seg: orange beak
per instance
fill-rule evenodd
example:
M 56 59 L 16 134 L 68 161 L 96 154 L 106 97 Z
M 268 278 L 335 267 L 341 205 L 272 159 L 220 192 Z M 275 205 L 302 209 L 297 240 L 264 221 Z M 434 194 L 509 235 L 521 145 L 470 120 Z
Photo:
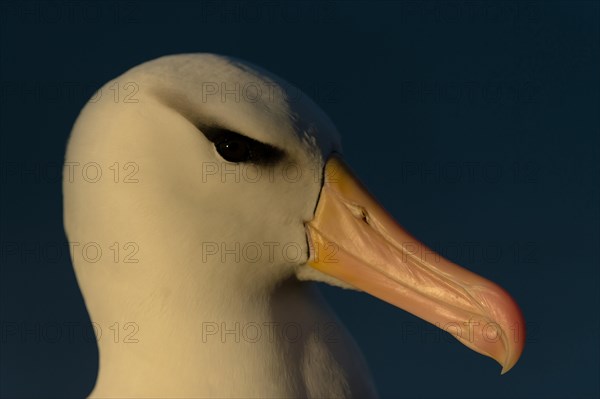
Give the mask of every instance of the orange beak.
M 513 367 L 522 353 L 525 337 L 524 321 L 519 307 L 506 291 L 492 282 L 469 271 L 445 259 L 426 247 L 395 222 L 351 172 L 339 157 L 332 155 L 325 167 L 324 182 L 313 220 L 306 224 L 307 235 L 311 252 L 308 264 L 316 269 L 411 313 L 450 333 L 465 345 L 477 352 L 492 358 L 502 364 L 502 375 Z M 335 252 L 328 250 L 325 257 L 323 248 L 334 248 Z

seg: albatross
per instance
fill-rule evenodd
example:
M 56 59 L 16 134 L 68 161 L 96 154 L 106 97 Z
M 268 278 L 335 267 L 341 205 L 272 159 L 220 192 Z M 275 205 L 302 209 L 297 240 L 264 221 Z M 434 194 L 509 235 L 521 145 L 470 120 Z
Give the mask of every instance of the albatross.
M 286 81 L 253 64 L 230 57 L 208 54 L 183 54 L 158 58 L 133 68 L 104 85 L 84 107 L 74 125 L 66 151 L 63 184 L 65 230 L 69 241 L 83 250 L 71 252 L 76 277 L 96 333 L 99 350 L 98 376 L 91 397 L 281 398 L 298 397 L 377 397 L 361 351 L 315 288 L 315 281 L 362 291 L 409 312 L 450 333 L 470 349 L 499 361 L 503 374 L 516 364 L 524 345 L 524 322 L 517 304 L 501 287 L 435 254 L 406 231 L 382 208 L 345 163 L 338 132 L 328 116 L 307 96 Z

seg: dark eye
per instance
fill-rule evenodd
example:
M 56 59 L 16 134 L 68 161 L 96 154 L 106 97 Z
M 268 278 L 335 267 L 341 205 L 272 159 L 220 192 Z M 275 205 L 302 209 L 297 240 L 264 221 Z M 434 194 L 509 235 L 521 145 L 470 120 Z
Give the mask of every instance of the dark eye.
M 224 129 L 212 127 L 204 127 L 202 130 L 206 137 L 214 143 L 216 150 L 221 157 L 227 161 L 236 163 L 249 162 L 257 164 L 272 164 L 280 160 L 284 155 L 283 151 L 273 146 L 258 141 L 237 133 Z
M 246 141 L 235 138 L 227 138 L 219 142 L 215 142 L 215 147 L 217 151 L 225 160 L 236 163 L 249 161 L 251 158 L 251 152 L 250 147 Z

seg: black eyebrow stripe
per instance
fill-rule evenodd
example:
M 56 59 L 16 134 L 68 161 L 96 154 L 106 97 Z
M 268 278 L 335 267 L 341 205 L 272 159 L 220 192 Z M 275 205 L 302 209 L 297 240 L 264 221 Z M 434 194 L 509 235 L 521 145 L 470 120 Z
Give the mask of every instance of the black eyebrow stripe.
M 263 165 L 269 164 L 273 164 L 284 158 L 286 152 L 276 147 L 262 142 L 261 142 L 239 133 L 218 126 L 202 125 L 204 126 L 196 126 L 210 142 L 217 144 L 222 141 L 231 140 L 237 140 L 244 141 L 248 146 L 252 155 L 250 162 Z
M 189 103 L 183 95 L 164 89 L 154 90 L 155 98 L 161 103 L 178 113 L 193 125 L 212 143 L 216 143 L 218 137 L 223 136 L 235 137 L 245 141 L 250 145 L 251 149 L 255 156 L 252 162 L 258 164 L 272 164 L 278 162 L 286 156 L 285 151 L 273 145 L 261 142 L 239 133 L 217 125 L 217 123 L 205 123 L 201 121 L 196 111 L 191 108 Z

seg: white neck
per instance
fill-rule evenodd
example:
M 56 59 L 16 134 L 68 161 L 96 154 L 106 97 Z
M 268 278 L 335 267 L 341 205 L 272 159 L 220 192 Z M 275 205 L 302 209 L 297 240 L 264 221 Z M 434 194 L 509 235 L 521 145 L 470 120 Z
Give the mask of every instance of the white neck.
M 118 342 L 114 342 L 116 328 L 113 321 L 111 330 L 103 327 L 104 321 L 96 321 L 105 334 L 99 338 L 100 370 L 93 397 L 326 397 L 374 396 L 366 368 L 362 366 L 361 357 L 353 342 L 311 285 L 290 278 L 262 298 L 239 295 L 230 295 L 231 303 L 210 307 L 214 298 L 199 294 L 195 304 L 177 303 L 186 299 L 176 293 L 155 299 L 153 306 L 165 306 L 164 312 L 142 314 L 128 321 L 134 323 L 125 328 L 126 318 L 119 323 Z

